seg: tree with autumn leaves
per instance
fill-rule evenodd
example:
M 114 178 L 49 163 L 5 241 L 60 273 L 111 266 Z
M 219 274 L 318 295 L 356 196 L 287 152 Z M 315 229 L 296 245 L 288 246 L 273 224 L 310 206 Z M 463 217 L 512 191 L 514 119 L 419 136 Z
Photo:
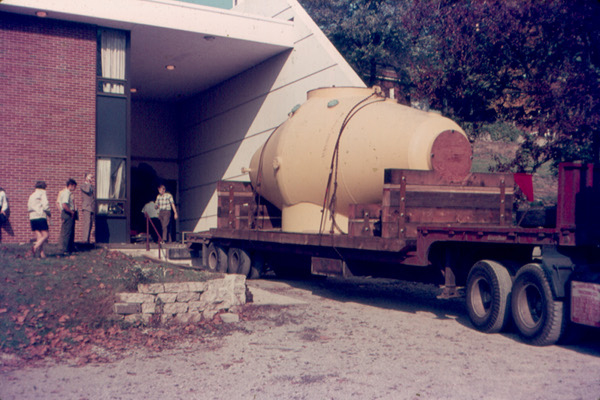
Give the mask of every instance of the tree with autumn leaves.
M 404 92 L 401 97 L 412 103 L 426 104 L 459 122 L 473 139 L 492 126 L 503 126 L 520 133 L 520 146 L 514 159 L 507 162 L 498 162 L 497 169 L 533 172 L 545 163 L 577 160 L 592 161 L 598 153 L 600 142 L 600 27 L 600 3 L 592 0 L 340 0 L 300 0 L 303 6 L 367 84 L 374 84 L 378 65 L 395 69 Z

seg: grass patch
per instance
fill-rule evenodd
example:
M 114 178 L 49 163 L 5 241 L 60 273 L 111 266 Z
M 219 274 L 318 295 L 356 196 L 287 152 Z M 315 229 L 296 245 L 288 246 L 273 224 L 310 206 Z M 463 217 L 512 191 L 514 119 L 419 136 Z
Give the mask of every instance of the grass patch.
M 100 249 L 79 252 L 67 257 L 59 257 L 57 248 L 51 245 L 47 249 L 47 259 L 31 258 L 29 245 L 0 245 L 0 352 L 15 354 L 24 359 L 38 359 L 50 355 L 58 355 L 72 352 L 85 354 L 92 342 L 97 344 L 108 337 L 124 336 L 124 330 L 130 328 L 114 318 L 112 310 L 116 292 L 135 291 L 139 283 L 194 281 L 203 281 L 213 277 L 210 273 L 176 266 L 163 262 L 157 262 L 143 258 L 129 257 L 119 252 Z M 160 335 L 163 339 L 169 335 Z

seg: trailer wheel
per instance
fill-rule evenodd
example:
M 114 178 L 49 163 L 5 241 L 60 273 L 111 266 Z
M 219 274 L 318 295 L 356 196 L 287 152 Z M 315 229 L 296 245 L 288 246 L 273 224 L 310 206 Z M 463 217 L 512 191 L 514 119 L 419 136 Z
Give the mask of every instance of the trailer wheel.
M 483 332 L 494 333 L 501 331 L 508 321 L 510 317 L 510 296 L 512 284 L 512 279 L 507 269 L 502 265 L 494 261 L 488 260 L 480 260 L 471 269 L 468 276 L 467 283 L 466 303 L 469 316 L 471 321 L 475 328 Z
M 251 267 L 250 271 L 248 275 L 248 279 L 259 279 L 261 276 L 264 269 L 264 259 L 262 254 L 260 253 L 255 252 L 252 257 L 251 260 Z
M 250 271 L 251 266 L 251 262 L 250 258 L 248 254 L 245 250 L 237 248 L 229 248 L 228 257 L 228 265 L 227 272 L 231 274 L 239 274 L 247 276 Z
M 227 258 L 227 253 L 223 247 L 214 243 L 210 243 L 208 247 L 207 263 L 209 271 L 222 272 L 227 272 L 228 265 Z
M 532 344 L 541 346 L 554 344 L 558 341 L 563 332 L 565 325 L 563 302 L 554 299 L 550 285 L 544 272 L 539 264 L 527 264 L 518 271 L 512 293 L 512 313 L 515 324 L 523 339 Z
M 257 266 L 252 266 L 247 278 L 250 279 L 259 279 L 261 276 L 261 269 L 256 267 Z

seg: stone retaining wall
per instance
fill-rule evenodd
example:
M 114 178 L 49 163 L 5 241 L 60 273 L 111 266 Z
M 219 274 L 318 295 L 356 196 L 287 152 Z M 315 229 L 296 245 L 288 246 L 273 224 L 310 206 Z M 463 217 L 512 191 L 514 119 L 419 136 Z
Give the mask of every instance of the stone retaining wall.
M 115 313 L 124 317 L 125 321 L 132 322 L 140 321 L 147 323 L 154 317 L 159 315 L 162 323 L 173 321 L 184 323 L 195 322 L 205 319 L 212 319 L 216 313 L 222 310 L 227 310 L 246 303 L 246 278 L 241 275 L 233 274 L 202 282 L 188 282 L 139 284 L 137 293 L 117 293 L 117 302 L 114 306 Z

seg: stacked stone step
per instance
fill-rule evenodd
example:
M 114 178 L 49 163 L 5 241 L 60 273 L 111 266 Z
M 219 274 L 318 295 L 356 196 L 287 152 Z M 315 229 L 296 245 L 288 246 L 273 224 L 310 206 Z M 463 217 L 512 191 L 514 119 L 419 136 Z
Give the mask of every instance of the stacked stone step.
M 206 319 L 211 320 L 220 310 L 231 310 L 246 303 L 246 285 L 244 276 L 232 274 L 202 282 L 184 282 L 139 284 L 137 293 L 117 293 L 117 302 L 114 306 L 114 312 L 122 317 L 128 322 L 135 322 L 139 321 L 147 323 L 154 317 L 159 316 L 162 323 L 173 321 L 184 323 L 191 323 Z

